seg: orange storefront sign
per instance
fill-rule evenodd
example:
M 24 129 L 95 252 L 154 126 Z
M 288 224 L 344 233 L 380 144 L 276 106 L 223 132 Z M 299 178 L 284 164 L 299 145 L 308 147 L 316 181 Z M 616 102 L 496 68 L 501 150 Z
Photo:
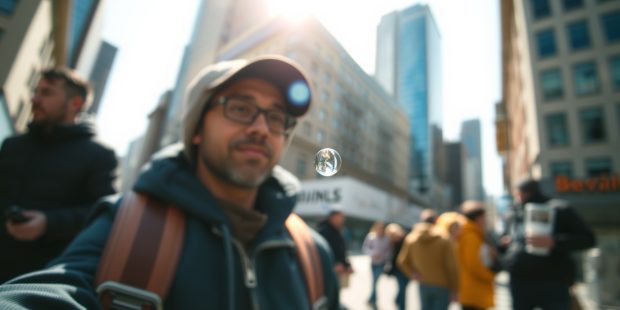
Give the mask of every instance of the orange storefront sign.
M 612 175 L 583 179 L 574 179 L 564 176 L 560 176 L 556 177 L 555 182 L 556 192 L 561 193 L 566 193 L 571 192 L 575 193 L 586 192 L 611 192 L 620 191 L 620 177 L 617 173 Z

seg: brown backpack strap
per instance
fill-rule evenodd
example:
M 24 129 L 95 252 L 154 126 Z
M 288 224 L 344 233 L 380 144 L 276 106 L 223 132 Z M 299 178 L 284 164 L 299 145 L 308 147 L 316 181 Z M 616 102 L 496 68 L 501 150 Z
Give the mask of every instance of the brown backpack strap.
M 297 215 L 293 213 L 287 219 L 285 224 L 296 245 L 297 251 L 297 257 L 303 271 L 310 300 L 311 309 L 320 308 L 325 301 L 323 273 L 320 257 L 309 228 L 305 222 Z
M 182 247 L 185 228 L 185 217 L 183 213 L 172 205 L 166 205 L 144 194 L 132 192 L 128 192 L 124 197 L 115 219 L 98 268 L 95 284 L 101 300 L 105 308 L 113 307 L 114 298 L 122 299 L 123 303 L 137 304 L 140 308 L 160 308 L 162 302 L 166 297 L 174 276 Z

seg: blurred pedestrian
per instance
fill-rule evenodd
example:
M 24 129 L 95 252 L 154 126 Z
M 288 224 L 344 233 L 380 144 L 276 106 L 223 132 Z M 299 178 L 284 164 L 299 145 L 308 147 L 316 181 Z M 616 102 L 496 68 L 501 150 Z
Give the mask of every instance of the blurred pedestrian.
M 32 119 L 27 132 L 5 139 L 0 151 L 0 218 L 4 225 L 0 229 L 0 284 L 20 274 L 43 268 L 50 260 L 59 255 L 84 226 L 92 205 L 103 196 L 115 193 L 113 185 L 116 175 L 117 160 L 113 150 L 97 141 L 94 124 L 79 117 L 89 104 L 92 96 L 90 84 L 68 68 L 54 68 L 41 71 L 41 77 L 34 90 L 31 100 Z
M 439 215 L 435 223 L 435 227 L 447 237 L 457 245 L 459 234 L 460 234 L 462 225 L 464 222 L 463 216 L 460 213 L 451 211 L 453 212 L 445 212 Z
M 391 276 L 395 277 L 398 285 L 398 289 L 395 302 L 399 310 L 404 310 L 406 307 L 406 290 L 409 279 L 401 270 L 397 263 L 398 255 L 402 247 L 404 241 L 405 233 L 404 229 L 399 225 L 395 223 L 391 223 L 386 226 L 385 231 L 390 240 L 392 248 L 392 251 L 390 263 L 386 265 L 386 273 Z
M 528 310 L 538 307 L 545 309 L 569 309 L 570 303 L 570 294 L 569 289 L 575 280 L 575 266 L 571 256 L 574 252 L 595 246 L 595 236 L 588 226 L 566 201 L 549 198 L 542 193 L 538 180 L 526 179 L 518 184 L 515 193 L 516 203 L 506 223 L 506 231 L 500 242 L 507 248 L 502 260 L 505 268 L 509 271 L 513 308 L 517 310 Z M 543 210 L 547 209 L 551 212 L 546 220 L 547 224 L 551 225 L 550 234 L 526 234 L 526 206 L 537 209 Z M 533 248 L 546 250 L 534 252 Z
M 318 231 L 327 241 L 334 254 L 334 271 L 338 274 L 341 288 L 348 286 L 348 281 L 349 275 L 354 272 L 347 256 L 347 245 L 343 233 L 345 221 L 345 214 L 337 207 L 331 206 L 327 218 L 320 222 L 318 226 Z
M 372 283 L 371 289 L 371 293 L 368 300 L 368 304 L 376 308 L 377 290 L 377 282 L 385 267 L 385 264 L 389 261 L 391 252 L 391 245 L 390 240 L 385 233 L 385 225 L 383 221 L 377 221 L 372 226 L 365 238 L 362 247 L 363 253 L 370 256 L 371 260 Z
M 494 307 L 494 287 L 495 273 L 491 270 L 492 263 L 497 255 L 496 249 L 485 242 L 486 212 L 482 202 L 470 200 L 464 202 L 461 206 L 461 211 L 465 218 L 465 221 L 458 239 L 458 255 L 460 278 L 460 282 L 459 301 L 463 310 L 477 310 L 486 309 Z
M 277 165 L 298 121 L 309 109 L 312 101 L 311 82 L 301 68 L 289 59 L 279 56 L 263 56 L 249 60 L 242 59 L 218 62 L 202 69 L 192 81 L 188 89 L 183 122 L 183 142 L 162 151 L 144 170 L 133 187 L 137 194 L 111 198 L 98 206 L 96 218 L 47 269 L 16 278 L 0 286 L 0 309 L 101 309 L 103 304 L 131 309 L 339 309 L 339 290 L 332 264 L 333 256 L 324 238 L 310 230 L 303 237 L 308 247 L 298 246 L 286 224 L 294 208 L 300 188 L 299 180 L 289 172 Z M 111 232 L 121 234 L 111 228 L 122 222 L 114 222 L 118 211 L 146 211 L 137 230 L 147 233 L 133 235 L 144 239 L 128 243 L 130 250 L 105 246 Z M 147 234 L 158 224 L 183 230 L 177 264 L 172 266 L 173 255 L 146 255 L 139 250 L 161 239 L 160 246 L 172 233 Z M 118 281 L 102 280 L 97 276 L 102 257 L 128 256 L 126 266 L 133 265 L 141 268 L 116 270 L 121 276 Z M 123 204 L 124 199 L 146 200 L 153 207 L 140 209 L 138 204 Z M 150 273 L 156 263 L 166 264 L 171 268 Z M 293 216 L 296 227 L 303 227 L 301 220 Z M 311 260 L 322 267 L 305 263 Z M 162 278 L 171 279 L 168 283 L 161 283 Z M 181 221 L 181 225 L 173 225 L 175 220 Z M 314 273 L 303 271 L 313 269 Z
M 420 301 L 422 310 L 447 310 L 451 300 L 456 300 L 458 289 L 458 270 L 456 256 L 452 242 L 445 234 L 434 228 L 437 215 L 432 209 L 426 209 L 421 212 L 420 221 L 406 237 L 396 263 L 405 274 L 412 279 L 420 281 L 419 288 Z

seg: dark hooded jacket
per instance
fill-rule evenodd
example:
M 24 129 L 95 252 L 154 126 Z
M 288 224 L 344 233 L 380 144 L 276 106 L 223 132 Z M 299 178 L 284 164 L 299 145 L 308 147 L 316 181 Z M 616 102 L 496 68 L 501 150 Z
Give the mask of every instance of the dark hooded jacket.
M 535 282 L 539 283 L 544 282 L 561 283 L 571 285 L 575 280 L 575 265 L 571 257 L 572 252 L 589 248 L 595 246 L 595 236 L 588 226 L 566 201 L 555 199 L 550 199 L 539 192 L 534 192 L 532 196 L 522 204 L 515 205 L 506 222 L 506 235 L 512 236 L 512 241 L 502 258 L 503 265 L 510 273 L 511 281 Z M 524 205 L 529 202 L 536 203 L 548 203 L 555 213 L 555 218 L 552 233 L 555 244 L 548 255 L 536 255 L 526 252 L 525 241 L 524 220 L 525 216 Z
M 182 154 L 155 160 L 139 177 L 134 189 L 175 205 L 185 213 L 187 218 L 184 241 L 176 271 L 168 296 L 164 301 L 164 309 L 308 309 L 309 305 L 303 274 L 295 252 L 295 246 L 284 224 L 295 204 L 299 185 L 297 179 L 280 167 L 274 168 L 273 175 L 260 186 L 255 208 L 267 216 L 267 222 L 257 233 L 252 253 L 247 252 L 232 235 L 230 223 L 213 195 L 195 176 L 195 171 Z M 93 286 L 94 276 L 118 206 L 120 202 L 102 204 L 98 209 L 98 216 L 91 225 L 80 234 L 61 256 L 52 263 L 48 269 L 20 277 L 0 287 L 0 308 L 9 308 L 18 304 L 26 308 L 42 308 L 51 309 L 83 307 L 87 309 L 101 309 Z M 336 277 L 331 268 L 323 267 L 324 285 L 329 309 L 338 309 L 338 287 Z M 317 233 L 312 231 L 319 253 L 322 266 L 331 266 L 333 258 L 324 239 Z
M 325 238 L 329 245 L 334 255 L 335 259 L 335 263 L 340 263 L 347 267 L 351 267 L 351 265 L 347 258 L 347 252 L 346 243 L 341 231 L 331 225 L 328 219 L 324 219 L 326 220 L 320 222 L 318 226 L 318 232 Z
M 2 251 L 0 258 L 0 283 L 20 274 L 42 268 L 53 258 L 59 255 L 77 233 L 83 228 L 92 205 L 99 199 L 115 192 L 112 184 L 115 177 L 117 161 L 113 151 L 94 140 L 95 134 L 93 126 L 87 122 L 75 125 L 60 125 L 47 132 L 42 126 L 31 124 L 27 133 L 8 138 L 4 142 L 0 151 L 0 216 L 0 247 Z M 6 207 L 16 205 L 26 209 L 32 209 L 44 212 L 47 218 L 47 230 L 41 238 L 30 242 L 18 241 L 8 234 L 4 224 Z

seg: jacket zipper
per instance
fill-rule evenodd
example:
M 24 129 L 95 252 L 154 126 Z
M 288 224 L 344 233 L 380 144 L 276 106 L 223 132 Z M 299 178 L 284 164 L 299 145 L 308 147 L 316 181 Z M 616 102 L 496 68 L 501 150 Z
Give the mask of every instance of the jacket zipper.
M 293 248 L 294 244 L 290 241 L 268 241 L 257 246 L 251 259 L 250 258 L 242 244 L 234 237 L 231 239 L 241 258 L 241 264 L 244 271 L 244 280 L 246 286 L 249 290 L 254 310 L 260 310 L 256 289 L 257 283 L 256 272 L 254 267 L 255 265 L 257 254 L 265 250 L 283 247 L 288 247 Z M 222 237 L 222 233 L 217 227 L 213 227 L 212 230 L 215 234 Z

